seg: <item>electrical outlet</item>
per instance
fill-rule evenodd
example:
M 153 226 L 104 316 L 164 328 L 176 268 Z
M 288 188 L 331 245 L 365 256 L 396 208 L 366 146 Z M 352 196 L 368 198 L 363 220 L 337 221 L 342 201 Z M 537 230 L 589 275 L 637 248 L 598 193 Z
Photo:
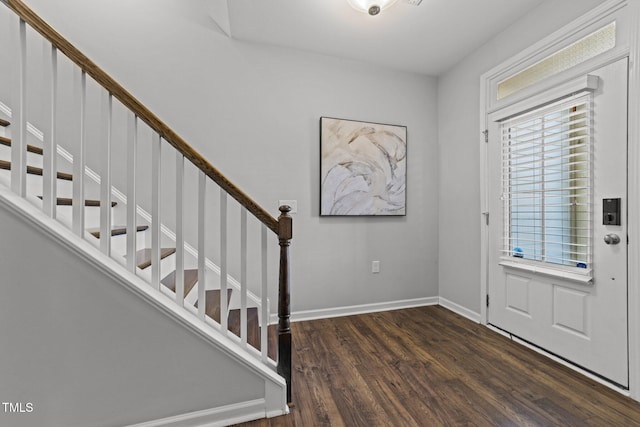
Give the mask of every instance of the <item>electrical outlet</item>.
M 380 271 L 380 261 L 372 261 L 371 268 L 371 272 L 374 273 L 379 273 Z
M 288 213 L 293 214 L 297 213 L 297 200 L 279 200 L 278 203 L 278 207 L 281 206 L 286 205 L 290 206 L 291 210 L 291 211 Z

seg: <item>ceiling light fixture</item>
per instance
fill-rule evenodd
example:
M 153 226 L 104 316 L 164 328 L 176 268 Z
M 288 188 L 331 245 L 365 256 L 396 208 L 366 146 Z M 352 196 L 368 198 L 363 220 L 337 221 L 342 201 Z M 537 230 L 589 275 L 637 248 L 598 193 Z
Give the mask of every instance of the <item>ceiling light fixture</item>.
M 355 9 L 359 11 L 367 13 L 372 16 L 378 15 L 379 13 L 387 8 L 396 2 L 398 0 L 347 0 L 350 5 Z

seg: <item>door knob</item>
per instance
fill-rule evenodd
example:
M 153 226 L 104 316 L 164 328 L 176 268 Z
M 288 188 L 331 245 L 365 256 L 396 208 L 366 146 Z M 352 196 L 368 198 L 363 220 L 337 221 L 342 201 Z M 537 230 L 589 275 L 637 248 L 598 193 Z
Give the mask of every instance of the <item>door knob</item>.
M 620 237 L 616 234 L 611 233 L 604 236 L 604 242 L 608 245 L 615 245 L 619 243 L 620 243 Z

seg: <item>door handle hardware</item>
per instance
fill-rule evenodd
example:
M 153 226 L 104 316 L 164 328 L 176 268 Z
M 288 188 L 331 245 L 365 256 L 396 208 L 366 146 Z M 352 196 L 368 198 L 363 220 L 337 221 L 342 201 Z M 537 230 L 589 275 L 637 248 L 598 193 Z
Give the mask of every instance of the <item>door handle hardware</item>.
M 604 242 L 608 245 L 615 245 L 619 243 L 620 243 L 620 237 L 616 234 L 611 233 L 604 236 Z

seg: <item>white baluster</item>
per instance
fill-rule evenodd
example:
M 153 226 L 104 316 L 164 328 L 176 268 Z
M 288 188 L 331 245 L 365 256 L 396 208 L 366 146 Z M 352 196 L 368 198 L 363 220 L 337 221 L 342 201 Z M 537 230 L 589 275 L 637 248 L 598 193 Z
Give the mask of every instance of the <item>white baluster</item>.
M 11 172 L 11 187 L 14 192 L 22 197 L 26 196 L 26 140 L 27 136 L 26 125 L 27 121 L 26 114 L 26 24 L 22 19 L 13 16 L 11 19 L 13 43 L 13 67 L 14 73 L 12 87 L 12 123 Z
M 228 313 L 227 290 L 227 194 L 221 187 L 220 192 L 220 320 L 222 332 L 227 335 L 228 327 Z
M 160 279 L 161 269 L 160 263 L 161 241 L 161 221 L 160 217 L 161 197 L 160 191 L 161 169 L 161 140 L 159 134 L 154 132 L 152 138 L 152 236 L 151 259 L 152 277 L 151 284 L 153 288 L 160 290 Z
M 79 109 L 78 126 L 76 130 L 78 140 L 77 149 L 73 159 L 73 196 L 72 207 L 73 211 L 72 228 L 74 233 L 80 237 L 84 237 L 85 221 L 85 196 L 84 185 L 86 154 L 85 150 L 86 142 L 86 111 L 87 107 L 86 98 L 86 73 L 79 69 L 75 69 L 75 87 L 76 105 Z
M 201 171 L 199 172 L 198 199 L 198 316 L 203 319 L 205 318 L 206 301 L 206 291 L 205 264 L 206 256 L 205 252 L 206 232 L 206 175 Z
M 262 223 L 261 230 L 261 354 L 263 362 L 267 362 L 268 356 L 268 333 L 269 311 L 267 271 L 267 235 L 268 231 L 266 226 Z
M 183 220 L 184 209 L 183 206 L 184 179 L 184 156 L 180 153 L 176 151 L 176 257 L 175 282 L 176 302 L 180 307 L 184 306 L 184 243 Z
M 240 232 L 241 237 L 240 250 L 240 274 L 241 296 L 241 313 L 240 317 L 241 321 L 240 328 L 240 333 L 242 344 L 246 346 L 247 344 L 247 263 L 247 211 L 245 207 L 241 205 Z
M 52 218 L 56 218 L 57 210 L 57 146 L 56 131 L 57 111 L 56 107 L 57 101 L 57 84 L 58 78 L 57 55 L 57 49 L 45 41 L 43 45 L 44 47 L 44 59 L 43 63 L 44 75 L 44 92 L 43 107 L 44 111 L 43 132 L 43 211 Z
M 133 114 L 129 112 L 127 123 L 127 218 L 127 267 L 130 272 L 136 273 L 137 229 L 137 208 L 136 185 L 136 169 L 137 147 L 137 117 Z
M 101 157 L 102 167 L 100 184 L 101 188 L 100 207 L 100 247 L 102 252 L 109 256 L 111 255 L 111 162 L 112 126 L 113 99 L 112 95 L 103 90 L 102 92 L 101 145 Z

